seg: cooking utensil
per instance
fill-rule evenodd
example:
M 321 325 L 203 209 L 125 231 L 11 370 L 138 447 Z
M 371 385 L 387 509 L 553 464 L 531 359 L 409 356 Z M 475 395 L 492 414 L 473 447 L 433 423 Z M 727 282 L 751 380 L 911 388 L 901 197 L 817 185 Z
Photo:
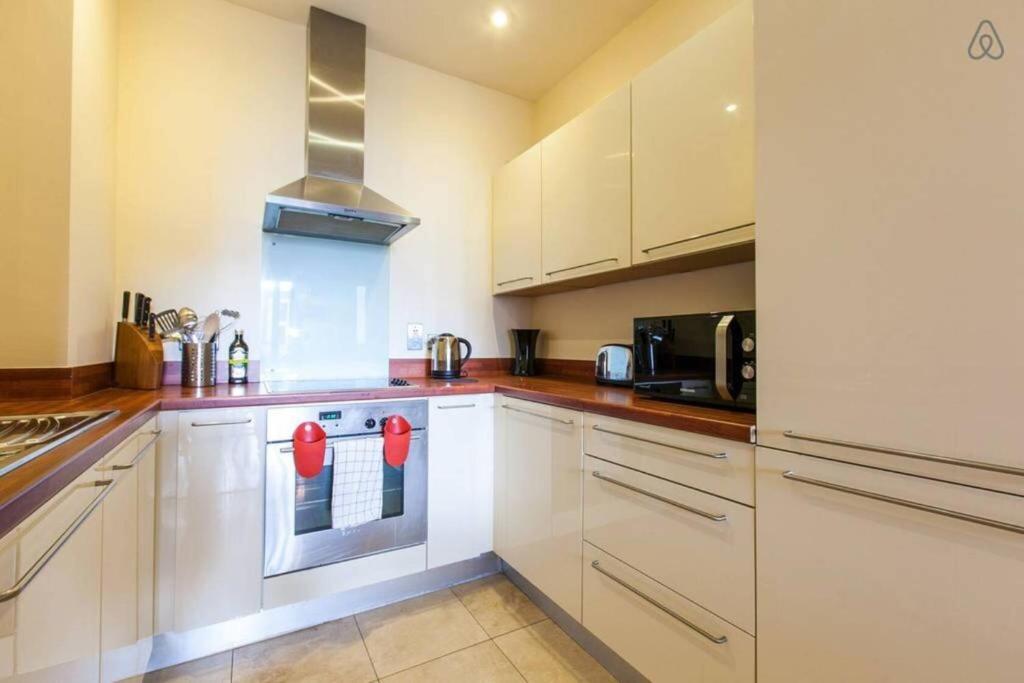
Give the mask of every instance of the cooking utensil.
M 198 324 L 198 317 L 194 310 L 188 307 L 184 307 L 179 310 L 179 317 L 182 334 L 186 341 L 192 342 L 196 340 L 195 328 Z
M 236 319 L 236 320 L 240 318 L 240 314 L 238 311 L 229 309 L 222 309 L 220 312 L 221 316 L 228 317 Z
M 220 313 L 215 311 L 209 315 L 204 319 L 200 334 L 202 340 L 209 342 L 213 341 L 220 329 Z
M 127 290 L 123 292 L 122 307 L 122 321 L 127 323 L 129 311 L 131 303 L 131 292 Z
M 150 318 L 152 302 L 151 297 L 145 296 L 143 302 L 142 319 L 141 323 L 143 327 L 150 328 Z
M 134 306 L 133 321 L 135 325 L 139 326 L 142 322 L 142 313 L 145 296 L 141 293 L 135 293 Z
M 162 336 L 180 329 L 181 323 L 178 311 L 174 309 L 168 309 L 152 315 L 156 323 L 158 329 Z

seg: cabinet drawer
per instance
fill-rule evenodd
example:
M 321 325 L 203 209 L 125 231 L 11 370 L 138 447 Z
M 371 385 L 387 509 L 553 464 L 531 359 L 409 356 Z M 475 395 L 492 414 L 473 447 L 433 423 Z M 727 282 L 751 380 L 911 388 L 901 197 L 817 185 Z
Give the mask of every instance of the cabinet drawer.
M 755 639 L 737 628 L 589 544 L 584 542 L 583 625 L 651 681 L 686 681 L 690 683 L 753 683 L 755 674 Z
M 754 445 L 700 435 L 688 432 L 590 414 L 584 416 L 584 452 L 589 455 L 750 505 L 754 505 Z
M 752 634 L 755 628 L 754 598 L 754 511 L 749 507 L 587 456 L 585 460 L 584 483 L 584 539 Z
M 100 476 L 108 478 L 134 465 L 141 459 L 141 455 L 153 444 L 160 433 L 156 417 L 153 417 L 103 457 L 95 467 Z

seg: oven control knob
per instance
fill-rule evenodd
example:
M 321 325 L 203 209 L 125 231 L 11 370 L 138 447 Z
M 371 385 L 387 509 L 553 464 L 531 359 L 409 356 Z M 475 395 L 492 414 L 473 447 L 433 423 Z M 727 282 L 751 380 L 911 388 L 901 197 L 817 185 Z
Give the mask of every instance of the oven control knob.
M 753 363 L 745 363 L 741 369 L 741 376 L 746 380 L 753 380 L 756 374 L 755 367 Z
M 365 427 L 368 429 L 372 429 L 376 426 L 377 422 L 374 418 L 368 418 L 364 423 Z
M 742 350 L 747 353 L 754 351 L 755 347 L 755 341 L 753 337 L 748 336 L 742 340 L 741 345 Z

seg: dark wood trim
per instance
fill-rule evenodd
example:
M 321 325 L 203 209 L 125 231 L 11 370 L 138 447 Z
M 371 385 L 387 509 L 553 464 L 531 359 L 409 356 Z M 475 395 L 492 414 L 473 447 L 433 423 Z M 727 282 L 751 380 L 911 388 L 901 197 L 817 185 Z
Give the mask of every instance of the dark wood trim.
M 537 358 L 536 363 L 539 375 L 553 375 L 586 378 L 593 379 L 595 371 L 595 362 L 590 360 Z
M 26 368 L 0 369 L 0 396 L 4 399 L 58 399 L 75 398 L 111 387 L 113 379 L 113 362 L 108 362 L 81 366 L 53 368 Z
M 416 378 L 430 377 L 430 358 L 392 358 L 389 362 L 389 376 L 409 379 Z M 463 369 L 467 376 L 508 372 L 511 366 L 511 358 L 496 357 L 498 358 L 470 358 L 464 365 Z
M 163 385 L 168 386 L 181 386 L 181 360 L 177 361 L 164 361 L 163 368 Z M 228 365 L 226 360 L 217 360 L 217 384 L 228 384 Z M 260 365 L 258 360 L 250 359 L 249 364 L 248 383 L 258 383 L 260 380 Z

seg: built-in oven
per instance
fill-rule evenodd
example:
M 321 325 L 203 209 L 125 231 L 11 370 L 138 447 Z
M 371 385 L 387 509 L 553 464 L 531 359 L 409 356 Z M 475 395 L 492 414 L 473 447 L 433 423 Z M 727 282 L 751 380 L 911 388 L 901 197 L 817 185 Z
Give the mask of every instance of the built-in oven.
M 427 443 L 428 409 L 425 399 L 383 402 L 359 402 L 299 406 L 269 409 L 267 415 L 264 576 L 268 577 L 425 543 L 427 532 Z M 323 467 L 314 477 L 304 477 L 296 471 L 292 441 L 293 433 L 297 426 L 308 421 L 319 423 L 327 435 Z M 375 512 L 371 521 L 341 528 L 333 525 L 332 510 L 335 490 L 347 490 L 352 495 L 374 494 L 379 496 L 379 515 Z M 393 467 L 386 462 L 379 445 L 386 419 L 402 416 L 412 427 L 408 456 L 401 466 Z M 343 457 L 364 445 L 362 465 L 357 469 L 336 467 Z M 343 482 L 335 482 L 335 469 L 346 476 L 359 477 L 354 486 L 345 487 Z M 379 464 L 371 457 L 370 453 L 379 453 Z
M 636 393 L 655 398 L 743 410 L 754 410 L 756 405 L 756 345 L 755 312 L 748 310 L 725 312 L 640 318 L 634 319 L 634 389 Z

